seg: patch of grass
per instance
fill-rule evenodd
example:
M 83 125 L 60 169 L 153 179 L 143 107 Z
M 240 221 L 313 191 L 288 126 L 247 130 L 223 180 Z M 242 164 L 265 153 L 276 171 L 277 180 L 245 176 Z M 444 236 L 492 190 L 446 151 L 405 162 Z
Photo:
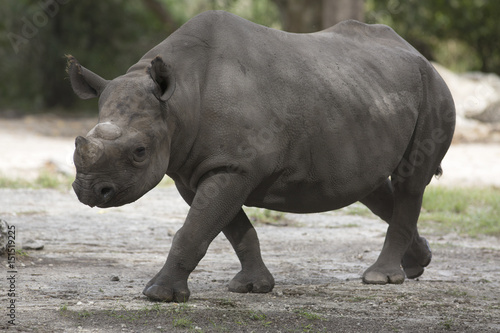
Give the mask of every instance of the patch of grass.
M 331 229 L 335 229 L 352 228 L 356 228 L 360 226 L 359 224 L 353 223 L 346 223 L 348 224 L 344 224 L 335 226 L 328 226 L 325 228 Z
M 362 302 L 370 300 L 373 300 L 377 297 L 370 295 L 368 296 L 355 296 L 346 298 L 346 301 L 351 302 Z
M 68 312 L 68 308 L 67 304 L 64 304 L 60 306 L 59 311 L 62 313 L 66 312 L 67 310 Z
M 454 232 L 459 234 L 472 236 L 483 235 L 500 236 L 500 188 L 490 187 L 466 188 L 452 187 L 430 186 L 425 191 L 421 213 L 419 221 L 420 225 L 436 232 L 447 233 Z M 358 202 L 352 205 L 342 209 L 341 212 L 349 215 L 366 216 L 374 216 L 369 209 Z
M 249 317 L 251 320 L 258 321 L 262 321 L 266 319 L 268 317 L 265 314 L 259 311 L 250 311 L 249 313 Z
M 83 311 L 78 312 L 78 316 L 81 318 L 86 318 L 91 316 L 93 314 L 87 310 L 83 310 Z
M 173 308 L 173 318 L 172 325 L 177 328 L 180 328 L 193 329 L 194 327 L 192 319 L 186 314 L 189 312 L 189 305 L 185 304 L 179 304 Z
M 18 178 L 14 179 L 3 176 L 0 175 L 0 188 L 9 188 L 13 189 L 24 188 L 28 188 L 32 187 L 31 182 L 24 180 Z
M 346 207 L 341 210 L 344 214 L 351 215 L 361 216 L 366 217 L 371 217 L 375 216 L 367 207 L 360 203 L 355 203 L 351 205 Z
M 249 318 L 253 321 L 259 321 L 265 327 L 266 327 L 272 324 L 272 321 L 267 320 L 267 316 L 263 313 L 260 311 L 250 311 L 249 314 Z
M 68 175 L 59 173 L 49 168 L 42 168 L 39 173 L 36 179 L 30 180 L 19 178 L 11 178 L 1 175 L 0 176 L 0 188 L 21 189 L 19 188 L 40 189 L 55 189 L 66 190 L 70 189 L 75 177 L 74 175 Z M 174 185 L 174 181 L 166 175 L 157 186 L 165 188 Z
M 173 180 L 169 177 L 165 175 L 158 185 L 156 186 L 164 188 L 169 187 L 175 184 Z
M 447 295 L 455 297 L 464 297 L 468 296 L 467 292 L 458 290 L 456 289 L 448 289 L 450 290 L 446 290 L 444 293 Z
M 453 324 L 453 320 L 451 319 L 447 319 L 445 320 L 441 322 L 440 321 L 440 325 L 444 327 L 444 329 L 449 330 L 451 330 Z
M 153 316 L 158 316 L 161 312 L 165 312 L 169 311 L 165 308 L 162 308 L 160 304 L 158 303 L 151 306 L 146 306 L 140 309 L 136 310 L 132 310 L 128 309 L 122 304 L 120 310 L 113 309 L 108 311 L 108 316 L 131 322 L 136 321 L 142 318 L 147 318 Z
M 193 324 L 192 320 L 188 317 L 180 317 L 182 318 L 177 318 L 173 320 L 173 326 L 177 328 L 184 328 L 188 329 L 193 328 Z
M 451 188 L 435 186 L 427 187 L 424 197 L 420 220 L 424 226 L 436 229 L 445 233 L 454 232 L 474 236 L 482 234 L 496 236 L 500 236 L 500 189 L 491 187 L 481 188 Z
M 232 307 L 232 308 L 236 307 L 236 304 L 233 300 L 229 299 L 219 299 L 214 302 L 217 306 L 224 307 Z
M 214 332 L 230 332 L 230 329 L 223 325 L 217 323 L 210 319 L 209 320 L 209 321 L 212 327 Z M 242 325 L 244 325 L 244 323 L 241 323 L 237 322 L 237 324 Z M 212 331 L 211 329 L 210 333 Z M 196 328 L 195 329 L 196 331 Z M 200 330 L 201 332 L 201 329 Z
M 295 313 L 301 317 L 305 318 L 309 320 L 322 320 L 324 319 L 321 315 L 307 311 L 306 309 L 298 309 L 294 311 L 296 312 Z
M 16 256 L 21 257 L 27 257 L 29 256 L 28 252 L 22 249 L 17 249 L 16 251 L 15 249 Z
M 275 211 L 259 208 L 252 207 L 244 209 L 250 221 L 254 224 L 267 224 L 277 226 L 288 226 L 288 221 L 284 217 L 284 213 L 282 212 Z
M 74 180 L 74 176 L 67 175 L 59 173 L 48 168 L 44 168 L 40 170 L 40 171 L 36 179 L 32 180 L 28 180 L 19 178 L 11 178 L 0 175 L 0 188 L 6 188 L 17 189 L 21 188 L 40 189 L 55 189 L 66 190 L 71 188 L 71 185 Z

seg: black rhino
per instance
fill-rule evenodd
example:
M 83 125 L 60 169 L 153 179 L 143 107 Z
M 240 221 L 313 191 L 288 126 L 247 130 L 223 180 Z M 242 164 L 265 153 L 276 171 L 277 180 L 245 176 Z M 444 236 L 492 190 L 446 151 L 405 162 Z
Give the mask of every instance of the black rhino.
M 211 11 L 196 16 L 147 53 L 123 75 L 109 81 L 81 66 L 74 57 L 68 56 L 68 73 L 74 92 L 83 99 L 99 97 L 99 123 L 84 137 L 77 137 L 74 157 L 77 173 L 73 187 L 80 201 L 90 206 L 107 207 L 123 205 L 135 201 L 155 186 L 166 174 L 173 179 L 180 194 L 191 207 L 184 224 L 175 236 L 165 265 L 142 291 L 151 300 L 187 302 L 190 294 L 186 280 L 205 254 L 211 241 L 222 231 L 231 243 L 241 263 L 242 269 L 229 283 L 229 290 L 236 292 L 270 292 L 275 281 L 262 260 L 256 232 L 242 209 L 243 205 L 297 213 L 309 213 L 333 210 L 360 201 L 389 224 L 385 242 L 379 258 L 363 275 L 363 282 L 376 284 L 397 283 L 421 275 L 432 258 L 426 239 L 418 235 L 417 224 L 424 191 L 434 175 L 441 174 L 440 163 L 451 143 L 455 124 L 454 102 L 446 85 L 430 63 L 390 28 L 382 25 L 369 25 L 349 20 L 317 33 L 291 34 L 261 26 L 225 12 Z

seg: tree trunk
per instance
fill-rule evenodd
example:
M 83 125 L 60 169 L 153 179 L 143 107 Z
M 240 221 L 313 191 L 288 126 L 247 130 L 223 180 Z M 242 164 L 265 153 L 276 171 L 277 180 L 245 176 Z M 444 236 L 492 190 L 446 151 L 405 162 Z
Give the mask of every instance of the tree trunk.
M 364 21 L 364 0 L 323 0 L 322 13 L 322 29 L 328 28 L 344 20 L 349 19 L 354 19 L 360 21 Z
M 282 29 L 289 32 L 302 33 L 312 32 L 321 30 L 321 16 L 322 0 L 273 0 L 276 4 L 280 12 L 282 25 Z
M 168 31 L 173 31 L 178 28 L 179 25 L 177 23 L 169 12 L 165 7 L 164 4 L 157 0 L 143 0 L 143 4 L 153 13 L 155 14 L 160 21 L 164 24 Z
M 280 12 L 283 30 L 291 32 L 301 33 L 314 32 L 327 28 L 343 20 L 352 19 L 363 21 L 364 17 L 364 0 L 273 0 Z

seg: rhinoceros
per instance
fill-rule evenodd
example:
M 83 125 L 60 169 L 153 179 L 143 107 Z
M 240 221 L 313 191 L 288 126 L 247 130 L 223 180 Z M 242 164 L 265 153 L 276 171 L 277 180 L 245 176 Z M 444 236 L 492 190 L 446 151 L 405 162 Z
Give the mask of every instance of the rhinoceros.
M 85 137 L 77 136 L 74 158 L 77 173 L 73 188 L 82 203 L 103 208 L 122 205 L 135 201 L 157 185 L 165 174 L 172 178 L 180 194 L 190 207 L 184 223 L 173 239 L 166 263 L 145 287 L 143 293 L 151 300 L 184 302 L 191 296 L 186 280 L 205 254 L 210 243 L 222 231 L 232 245 L 241 263 L 241 270 L 229 283 L 229 291 L 265 293 L 273 289 L 275 281 L 262 259 L 257 234 L 243 209 L 243 205 L 295 213 L 313 213 L 338 209 L 359 201 L 388 224 L 385 242 L 377 261 L 363 273 L 362 281 L 371 284 L 402 283 L 405 279 L 419 277 L 431 260 L 431 251 L 427 241 L 416 231 L 424 190 L 434 176 L 442 173 L 441 162 L 451 143 L 455 125 L 454 103 L 446 84 L 428 61 L 389 27 L 348 20 L 322 31 L 308 34 L 293 34 L 258 25 L 226 12 L 210 11 L 194 17 L 148 52 L 123 75 L 108 81 L 80 65 L 74 57 L 68 56 L 68 74 L 74 92 L 82 99 L 99 97 L 99 122 Z

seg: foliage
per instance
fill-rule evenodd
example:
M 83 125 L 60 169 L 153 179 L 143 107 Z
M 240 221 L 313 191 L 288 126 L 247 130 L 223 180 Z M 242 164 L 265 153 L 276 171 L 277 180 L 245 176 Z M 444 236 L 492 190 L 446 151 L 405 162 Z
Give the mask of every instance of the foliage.
M 500 2 L 495 0 L 410 0 L 406 1 L 392 0 L 366 0 L 367 19 L 368 23 L 381 23 L 390 25 L 421 52 L 425 56 L 455 70 L 477 70 L 500 73 L 500 49 L 497 44 L 500 37 L 500 26 L 497 21 L 500 14 Z
M 33 113 L 50 108 L 68 108 L 95 109 L 95 101 L 79 101 L 71 90 L 69 82 L 65 78 L 65 54 L 72 54 L 86 67 L 106 78 L 110 79 L 122 74 L 148 50 L 163 40 L 175 29 L 190 18 L 203 11 L 211 9 L 225 9 L 262 24 L 273 25 L 278 21 L 278 15 L 268 0 L 213 0 L 208 2 L 200 0 L 185 1 L 163 0 L 145 0 L 141 1 L 121 0 L 97 1 L 99 0 L 57 2 L 48 0 L 44 1 L 19 0 L 3 3 L 0 7 L 0 52 L 1 102 L 0 111 L 8 107 Z M 162 21 L 160 12 L 146 5 L 152 3 L 160 6 L 168 16 L 173 18 L 173 22 Z M 44 6 L 45 2 L 51 6 Z
M 138 60 L 146 50 L 158 43 L 166 34 L 152 13 L 144 10 L 140 2 L 121 0 L 98 1 L 92 0 L 83 2 L 69 1 L 65 4 L 55 5 L 45 10 L 41 7 L 42 1 L 17 0 L 1 6 L 1 19 L 4 24 L 0 29 L 0 74 L 3 79 L 0 85 L 0 89 L 3 93 L 2 100 L 12 107 L 33 112 L 44 108 L 63 107 L 67 108 L 75 105 L 76 99 L 65 76 L 65 54 L 73 54 L 87 67 L 99 73 L 106 78 L 111 78 L 119 75 L 126 71 L 128 67 Z

